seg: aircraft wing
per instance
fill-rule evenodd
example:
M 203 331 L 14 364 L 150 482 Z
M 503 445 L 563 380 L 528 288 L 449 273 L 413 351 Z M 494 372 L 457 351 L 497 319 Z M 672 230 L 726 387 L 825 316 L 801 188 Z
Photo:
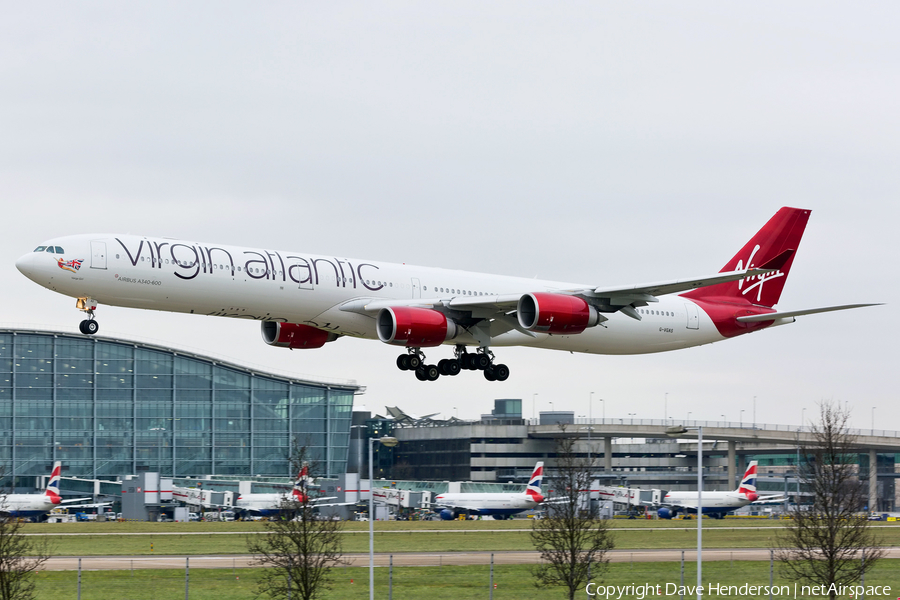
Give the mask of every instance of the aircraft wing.
M 76 502 L 86 501 L 93 500 L 93 498 L 87 497 L 83 498 L 80 498 L 61 500 L 60 504 L 66 504 Z
M 626 286 L 597 287 L 563 290 L 554 290 L 550 293 L 578 296 L 595 306 L 599 312 L 615 312 L 620 311 L 637 320 L 642 319 L 634 307 L 658 301 L 657 296 L 681 292 L 769 273 L 778 269 L 793 251 L 786 252 L 758 268 L 718 273 L 709 276 Z M 520 328 L 515 318 L 507 314 L 516 311 L 522 293 L 490 296 L 463 296 L 403 299 L 358 298 L 342 304 L 339 310 L 369 315 L 385 308 L 391 308 L 400 306 L 426 308 L 442 311 L 463 311 L 471 313 L 473 318 L 499 320 L 507 326 L 505 330 L 516 329 L 528 335 L 534 335 Z

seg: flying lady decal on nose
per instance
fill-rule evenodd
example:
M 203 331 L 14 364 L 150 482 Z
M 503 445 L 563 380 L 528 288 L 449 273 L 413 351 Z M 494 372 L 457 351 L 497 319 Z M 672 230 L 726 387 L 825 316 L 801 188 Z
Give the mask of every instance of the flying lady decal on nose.
M 76 259 L 65 261 L 62 259 L 58 259 L 58 266 L 62 269 L 67 270 L 73 272 L 77 272 L 80 268 L 84 260 L 85 259 Z

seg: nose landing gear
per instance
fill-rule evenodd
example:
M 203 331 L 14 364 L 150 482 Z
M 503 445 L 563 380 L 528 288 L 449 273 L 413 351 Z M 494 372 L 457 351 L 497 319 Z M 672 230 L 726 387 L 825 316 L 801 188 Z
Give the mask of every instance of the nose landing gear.
M 92 335 L 97 333 L 99 329 L 99 324 L 94 318 L 94 311 L 97 307 L 97 302 L 89 298 L 78 298 L 76 301 L 76 308 L 86 313 L 88 317 L 79 324 L 79 329 L 82 334 L 88 335 Z

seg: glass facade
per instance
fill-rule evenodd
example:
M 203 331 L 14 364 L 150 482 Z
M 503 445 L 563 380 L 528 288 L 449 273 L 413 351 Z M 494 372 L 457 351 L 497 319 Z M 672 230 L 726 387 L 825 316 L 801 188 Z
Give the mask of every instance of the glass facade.
M 237 475 L 290 476 L 289 456 L 294 445 L 305 446 L 323 476 L 334 477 L 346 471 L 353 396 L 361 387 L 328 385 L 265 374 L 207 358 L 138 343 L 47 332 L 0 330 L 0 426 L 5 433 L 0 442 L 0 463 L 6 476 L 18 477 L 48 474 L 54 460 L 62 460 L 66 476 L 93 478 L 119 477 L 144 471 L 159 471 L 165 476 Z

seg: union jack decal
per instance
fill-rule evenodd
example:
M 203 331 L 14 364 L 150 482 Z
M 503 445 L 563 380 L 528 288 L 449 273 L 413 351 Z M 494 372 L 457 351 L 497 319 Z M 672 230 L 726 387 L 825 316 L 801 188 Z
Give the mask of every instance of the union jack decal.
M 80 268 L 83 262 L 83 259 L 76 259 L 65 261 L 62 259 L 58 259 L 58 266 L 62 269 L 67 270 L 73 272 L 77 272 Z

